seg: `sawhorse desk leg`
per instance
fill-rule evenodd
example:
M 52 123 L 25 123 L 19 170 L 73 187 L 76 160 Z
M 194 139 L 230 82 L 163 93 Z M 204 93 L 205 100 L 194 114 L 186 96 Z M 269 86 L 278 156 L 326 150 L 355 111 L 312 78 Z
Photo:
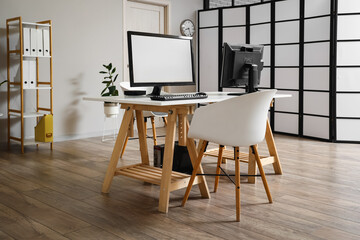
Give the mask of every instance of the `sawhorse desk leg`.
M 162 176 L 160 188 L 159 207 L 159 211 L 162 212 L 167 213 L 168 211 L 171 183 L 172 166 L 173 162 L 174 146 L 176 127 L 176 122 L 177 114 L 175 109 L 169 113 L 168 117 L 168 121 L 166 129 L 165 149 L 163 161 Z M 179 144 L 187 146 L 191 160 L 194 165 L 198 155 L 195 145 L 194 140 L 187 138 L 187 132 L 189 125 L 185 114 L 179 114 Z M 200 176 L 201 182 L 198 184 L 200 189 L 201 195 L 206 198 L 210 198 L 210 195 L 206 181 L 204 176 Z M 204 173 L 200 165 L 199 173 Z
M 282 170 L 281 165 L 276 147 L 271 128 L 269 121 L 268 119 L 266 129 L 265 138 L 270 156 L 274 158 L 273 167 L 275 173 L 278 174 L 282 174 Z M 251 175 L 256 175 L 257 173 L 257 165 L 255 159 L 254 152 L 253 154 L 251 148 L 249 148 L 249 153 L 248 174 Z M 248 182 L 251 183 L 255 183 L 255 177 L 248 177 Z
M 110 161 L 107 170 L 103 184 L 102 188 L 102 192 L 104 193 L 108 193 L 113 179 L 121 152 L 125 142 L 130 123 L 132 120 L 133 113 L 132 115 L 133 108 L 129 107 L 125 110 L 125 112 L 119 131 L 114 147 Z
M 168 211 L 170 193 L 171 179 L 173 161 L 174 143 L 175 139 L 176 123 L 176 116 L 177 118 L 176 110 L 172 110 L 168 115 L 168 123 L 166 128 L 165 147 L 163 159 L 162 174 L 161 182 L 160 186 L 159 207 L 158 211 L 165 213 L 169 212 Z

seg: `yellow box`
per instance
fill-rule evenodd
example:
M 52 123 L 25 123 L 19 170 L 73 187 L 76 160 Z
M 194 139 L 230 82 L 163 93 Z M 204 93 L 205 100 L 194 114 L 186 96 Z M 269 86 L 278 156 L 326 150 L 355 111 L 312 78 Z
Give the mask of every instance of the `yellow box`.
M 53 115 L 49 114 L 45 114 L 40 120 L 35 128 L 35 141 L 44 142 L 52 142 L 53 140 Z

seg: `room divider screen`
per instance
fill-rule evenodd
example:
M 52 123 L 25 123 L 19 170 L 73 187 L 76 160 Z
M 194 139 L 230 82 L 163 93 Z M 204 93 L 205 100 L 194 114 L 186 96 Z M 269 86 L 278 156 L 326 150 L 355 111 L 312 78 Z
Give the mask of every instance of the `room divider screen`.
M 360 82 L 357 78 L 360 74 L 360 30 L 354 32 L 355 23 L 360 23 L 360 0 L 280 0 L 249 5 L 205 10 L 199 10 L 198 15 L 198 91 L 227 91 L 231 89 L 222 89 L 219 84 L 221 66 L 222 46 L 225 41 L 231 44 L 239 44 L 243 43 L 264 45 L 264 66 L 260 89 L 275 88 L 281 93 L 290 93 L 293 97 L 288 99 L 276 101 L 270 113 L 272 127 L 274 132 L 325 140 L 347 142 L 360 142 L 360 108 L 356 108 L 356 104 L 360 101 Z

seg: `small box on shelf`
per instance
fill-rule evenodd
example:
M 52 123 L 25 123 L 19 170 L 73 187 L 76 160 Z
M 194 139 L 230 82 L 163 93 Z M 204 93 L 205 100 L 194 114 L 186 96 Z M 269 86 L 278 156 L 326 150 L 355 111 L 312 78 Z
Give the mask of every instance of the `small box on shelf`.
M 39 122 L 35 128 L 35 141 L 42 142 L 52 142 L 53 140 L 53 116 L 50 114 L 46 114 L 41 118 Z

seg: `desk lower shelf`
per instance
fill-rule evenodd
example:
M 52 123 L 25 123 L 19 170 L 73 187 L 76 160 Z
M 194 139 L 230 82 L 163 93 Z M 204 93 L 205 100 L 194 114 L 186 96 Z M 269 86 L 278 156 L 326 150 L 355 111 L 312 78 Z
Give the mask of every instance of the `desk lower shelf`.
M 158 185 L 162 184 L 161 183 L 162 169 L 160 168 L 154 167 L 140 163 L 141 164 L 136 164 L 117 168 L 114 175 L 121 175 L 136 179 L 142 181 Z M 174 171 L 172 171 L 171 176 L 171 184 L 170 191 L 172 191 L 183 188 L 187 187 L 190 179 L 191 175 Z M 201 178 L 196 177 L 194 184 L 198 184 L 201 182 Z
M 232 150 L 224 149 L 222 158 L 228 160 L 234 160 L 234 151 Z M 275 161 L 273 156 L 260 156 L 260 159 L 263 165 L 266 165 L 274 163 Z M 219 149 L 217 148 L 215 149 L 210 149 L 204 153 L 204 155 L 209 156 L 215 157 L 217 158 L 219 153 Z M 248 163 L 249 161 L 249 155 L 248 153 L 240 152 L 240 162 L 243 162 Z

